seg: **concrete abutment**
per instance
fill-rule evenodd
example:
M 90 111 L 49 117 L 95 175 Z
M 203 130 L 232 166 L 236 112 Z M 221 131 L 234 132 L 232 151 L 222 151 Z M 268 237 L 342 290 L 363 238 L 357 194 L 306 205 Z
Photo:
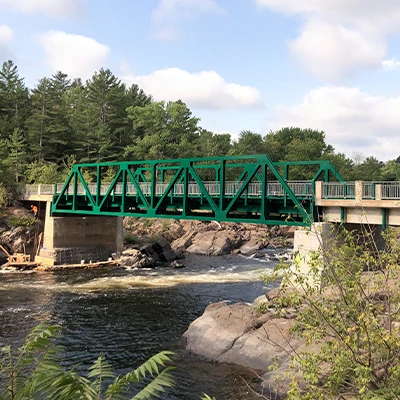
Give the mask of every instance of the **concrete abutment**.
M 43 245 L 36 260 L 46 264 L 75 264 L 80 263 L 82 259 L 86 262 L 106 261 L 113 253 L 121 254 L 123 245 L 123 217 L 74 216 L 60 217 L 52 217 L 50 214 L 51 203 L 49 200 L 46 204 L 46 210 Z
M 341 234 L 343 230 L 354 231 L 358 236 L 359 242 L 367 242 L 373 249 L 380 250 L 384 249 L 385 243 L 382 234 L 383 230 L 381 226 L 367 226 L 363 224 L 343 224 L 327 222 L 313 223 L 310 229 L 296 230 L 294 237 L 294 259 L 291 266 L 292 282 L 296 287 L 296 276 L 303 276 L 309 285 L 317 285 L 321 288 L 324 284 L 324 261 L 329 263 L 329 257 L 334 256 L 336 248 L 340 247 L 343 242 L 343 238 Z M 315 259 L 319 256 L 320 262 Z M 313 268 L 319 266 L 317 271 Z

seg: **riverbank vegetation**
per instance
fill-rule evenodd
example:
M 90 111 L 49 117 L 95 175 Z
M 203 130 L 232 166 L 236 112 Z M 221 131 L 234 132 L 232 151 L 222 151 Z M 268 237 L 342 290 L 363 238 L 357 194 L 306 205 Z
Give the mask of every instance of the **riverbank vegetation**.
M 95 162 L 152 159 L 162 159 L 267 153 L 273 161 L 326 159 L 331 161 L 347 180 L 391 180 L 400 178 L 400 159 L 381 162 L 375 158 L 357 154 L 351 159 L 341 153 L 336 153 L 333 147 L 326 142 L 325 133 L 321 130 L 287 127 L 264 135 L 247 130 L 243 126 L 238 138 L 234 139 L 229 133 L 217 134 L 202 127 L 200 121 L 183 101 L 163 102 L 156 101 L 136 85 L 127 86 L 108 69 L 101 69 L 85 82 L 80 79 L 71 80 L 62 72 L 40 79 L 33 88 L 27 88 L 13 61 L 5 61 L 0 70 L 0 181 L 10 189 L 21 183 L 53 183 L 64 180 L 74 162 Z M 299 169 L 293 179 L 307 178 Z M 4 198 L 0 192 L 0 206 Z
M 92 399 L 119 399 L 128 398 L 128 393 L 132 386 L 138 388 L 135 395 L 129 397 L 136 400 L 145 400 L 154 398 L 166 388 L 173 385 L 171 359 L 172 353 L 167 351 L 161 352 L 153 356 L 136 369 L 122 376 L 117 376 L 112 367 L 102 355 L 98 357 L 85 375 L 79 374 L 76 367 L 69 369 L 63 368 L 62 357 L 62 349 L 54 343 L 61 327 L 50 325 L 47 322 L 43 322 L 32 330 L 21 347 L 15 351 L 9 346 L 0 349 L 0 400 L 39 399 L 65 400 Z
M 275 272 L 282 278 L 280 294 L 275 300 L 264 304 L 264 309 L 273 308 L 279 315 L 290 311 L 297 314 L 291 330 L 292 334 L 304 341 L 308 347 L 299 351 L 289 345 L 286 347 L 292 358 L 290 370 L 278 377 L 276 384 L 290 380 L 288 399 L 296 400 L 333 399 L 364 399 L 387 400 L 400 399 L 400 290 L 398 284 L 400 276 L 400 248 L 398 231 L 391 231 L 384 234 L 384 247 L 376 246 L 372 231 L 366 230 L 361 234 L 341 229 L 332 233 L 332 240 L 321 242 L 321 251 L 308 253 L 310 269 L 306 274 L 302 268 L 302 258 L 298 253 L 293 264 L 280 264 Z

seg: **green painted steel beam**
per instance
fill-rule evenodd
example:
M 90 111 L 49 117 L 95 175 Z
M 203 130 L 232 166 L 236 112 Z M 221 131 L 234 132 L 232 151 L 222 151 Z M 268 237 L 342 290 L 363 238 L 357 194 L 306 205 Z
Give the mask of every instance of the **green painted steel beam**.
M 329 173 L 339 180 L 342 179 L 329 161 L 281 162 L 275 163 L 265 154 L 253 155 L 166 160 L 149 160 L 79 164 L 74 165 L 60 192 L 54 194 L 51 211 L 53 215 L 71 215 L 138 216 L 147 217 L 209 220 L 307 226 L 315 220 L 313 196 L 295 195 L 287 183 L 289 165 L 315 165 L 320 167 L 310 182 L 312 184 L 322 174 L 326 180 Z M 281 185 L 283 196 L 267 194 L 267 185 L 271 177 Z M 102 169 L 112 167 L 117 171 L 111 182 L 105 183 L 102 178 Z M 215 176 L 214 192 L 205 185 L 201 176 Z M 87 172 L 94 178 L 95 190 L 84 178 Z M 284 177 L 276 168 L 284 166 Z M 235 186 L 226 191 L 227 185 L 231 185 L 232 178 Z M 133 193 L 128 190 L 128 186 L 135 189 Z M 255 187 L 260 188 L 258 193 L 254 193 Z

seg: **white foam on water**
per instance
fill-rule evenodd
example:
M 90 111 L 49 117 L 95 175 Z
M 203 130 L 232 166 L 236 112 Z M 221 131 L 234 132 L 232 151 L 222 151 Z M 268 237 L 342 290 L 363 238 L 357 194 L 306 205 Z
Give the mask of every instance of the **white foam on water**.
M 183 284 L 222 283 L 244 282 L 259 281 L 261 274 L 269 273 L 270 269 L 264 270 L 259 269 L 247 270 L 235 270 L 235 267 L 222 270 L 216 269 L 211 269 L 205 272 L 186 274 L 160 275 L 156 273 L 146 274 L 137 274 L 133 271 L 127 275 L 119 276 L 111 276 L 96 278 L 84 283 L 73 283 L 48 281 L 44 280 L 33 282 L 8 282 L 0 286 L 0 291 L 14 289 L 25 289 L 28 285 L 30 289 L 34 289 L 46 291 L 84 293 L 111 290 L 128 290 L 172 287 Z

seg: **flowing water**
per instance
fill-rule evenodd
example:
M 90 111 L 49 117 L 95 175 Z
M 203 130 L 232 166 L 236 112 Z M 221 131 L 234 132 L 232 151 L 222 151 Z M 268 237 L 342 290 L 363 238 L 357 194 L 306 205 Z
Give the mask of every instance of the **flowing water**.
M 251 400 L 259 398 L 248 388 L 259 390 L 254 373 L 239 367 L 205 362 L 185 351 L 182 335 L 192 321 L 201 315 L 208 304 L 219 301 L 240 302 L 251 302 L 267 289 L 260 280 L 260 272 L 270 270 L 275 263 L 237 256 L 211 257 L 190 256 L 185 261 L 186 268 L 178 270 L 167 268 L 128 271 L 122 270 L 85 270 L 48 273 L 0 273 L 0 345 L 9 343 L 19 345 L 28 331 L 42 319 L 47 319 L 64 327 L 59 341 L 64 348 L 65 365 L 80 364 L 79 368 L 84 371 L 102 352 L 118 373 L 124 373 L 136 367 L 152 355 L 162 350 L 173 350 L 177 355 L 177 368 L 174 373 L 176 385 L 161 396 L 162 399 L 199 399 L 203 391 L 221 400 Z

